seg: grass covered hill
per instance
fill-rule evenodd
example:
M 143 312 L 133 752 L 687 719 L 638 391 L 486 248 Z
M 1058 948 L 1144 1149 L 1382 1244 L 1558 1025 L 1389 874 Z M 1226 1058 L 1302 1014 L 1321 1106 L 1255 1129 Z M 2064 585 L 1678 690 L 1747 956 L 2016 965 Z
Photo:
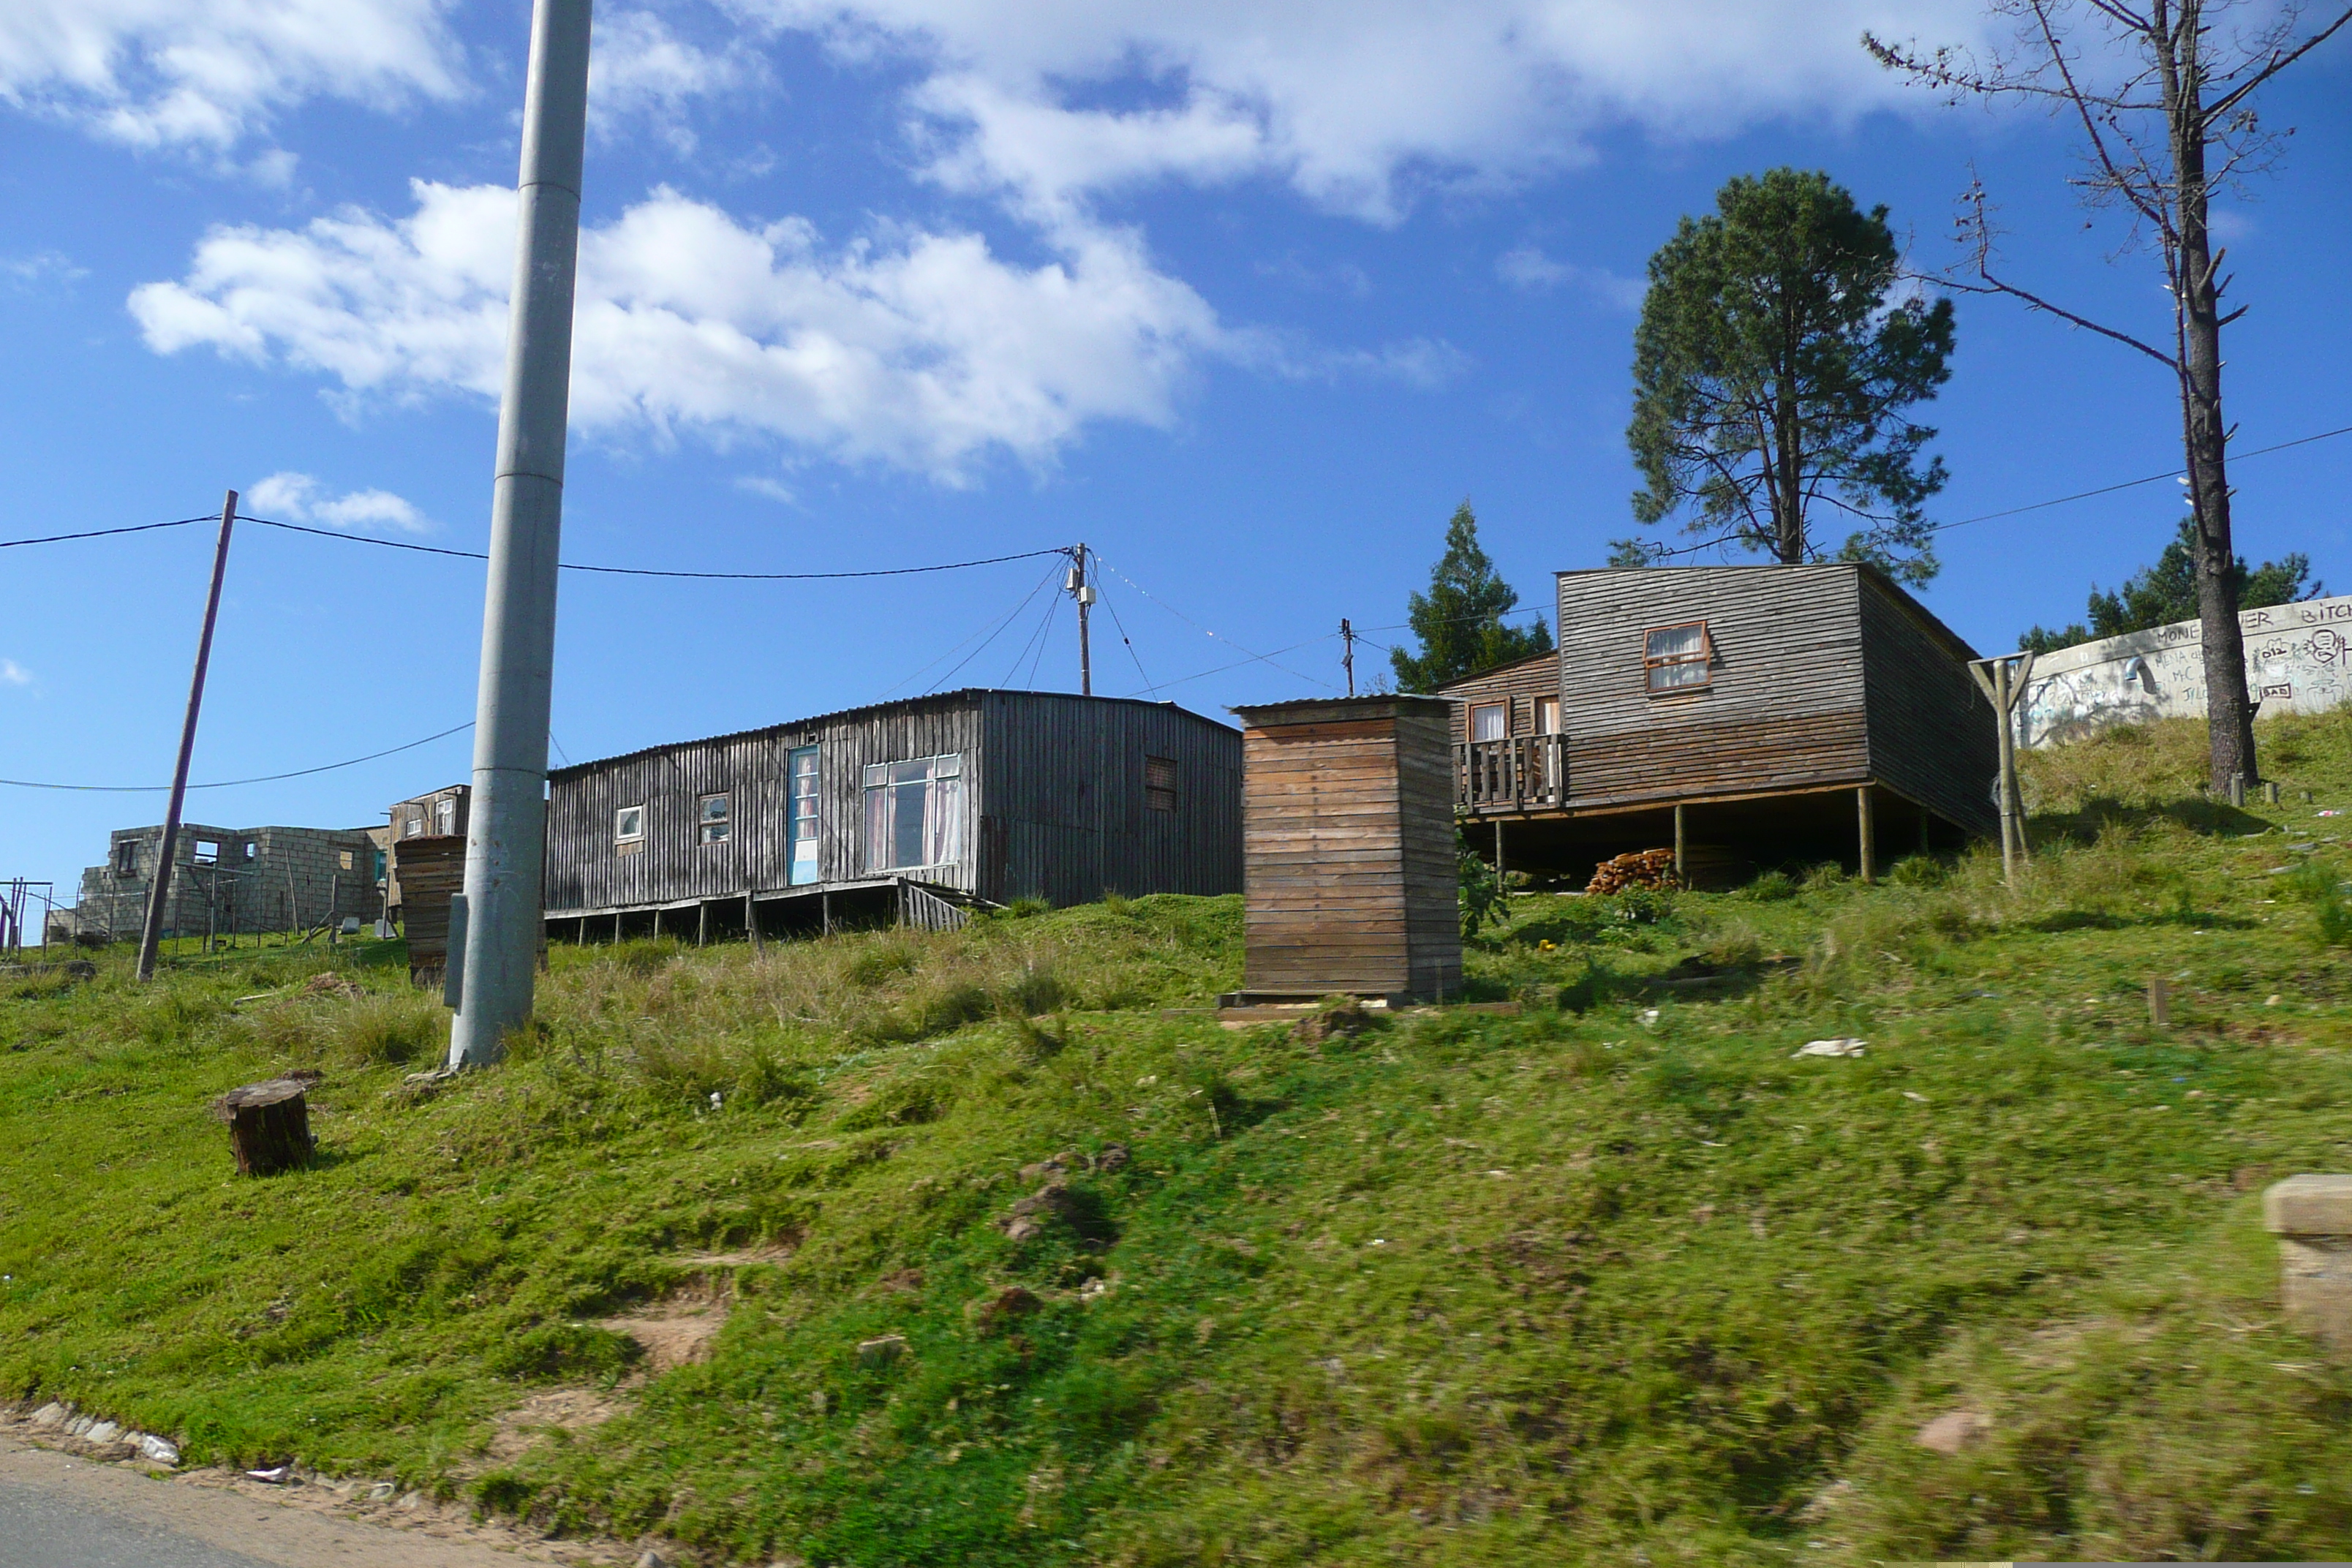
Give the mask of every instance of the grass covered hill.
M 0 979 L 0 1399 L 63 1400 L 182 1440 L 187 1463 L 299 1463 L 432 1489 L 556 1532 L 662 1537 L 715 1562 L 969 1565 L 1856 1563 L 1898 1558 L 2326 1558 L 2352 1554 L 2352 1372 L 2283 1326 L 2256 1194 L 2285 1173 L 2352 1169 L 2352 908 L 2346 900 L 2352 713 L 2262 729 L 2289 805 L 2234 811 L 2195 795 L 2200 733 L 2135 731 L 2033 760 L 2037 863 L 2013 892 L 1989 855 L 1905 863 L 1874 889 L 1827 872 L 1769 875 L 1737 894 L 1517 899 L 1468 955 L 1478 993 L 1525 1004 L 1517 1017 L 1441 1009 L 1312 1039 L 1280 1026 L 1227 1030 L 1198 1009 L 1240 973 L 1238 900 L 1154 898 L 980 923 L 956 935 L 881 932 L 768 948 L 557 948 L 539 1027 L 506 1066 L 420 1092 L 404 1078 L 437 1057 L 446 1021 L 384 948 L 195 956 L 145 990 L 111 954 L 95 980 Z M 261 1182 L 233 1176 L 211 1097 L 295 1067 L 315 1067 L 316 1166 Z M 603 1392 L 608 1420 L 519 1434 L 509 1413 L 565 1388 Z M 646 1325 L 693 1317 L 717 1334 L 685 1365 L 647 1356 Z M 2172 1025 L 2150 1026 L 2145 985 L 2170 980 Z M 1867 1040 L 1859 1058 L 1793 1056 L 1831 1036 Z

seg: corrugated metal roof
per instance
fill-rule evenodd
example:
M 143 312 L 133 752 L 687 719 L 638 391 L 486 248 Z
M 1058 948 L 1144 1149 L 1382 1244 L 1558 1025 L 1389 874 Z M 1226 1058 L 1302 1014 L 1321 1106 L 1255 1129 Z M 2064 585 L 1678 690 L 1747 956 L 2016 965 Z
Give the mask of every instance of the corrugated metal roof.
M 650 756 L 683 746 L 710 744 L 750 739 L 838 721 L 856 715 L 929 704 L 972 702 L 989 697 L 1121 704 L 1168 709 L 1203 723 L 1231 729 L 1220 721 L 1168 701 L 1154 701 L 1143 699 L 1081 695 L 1076 693 L 970 688 L 833 710 L 800 719 L 726 733 L 658 744 L 549 771 L 550 781 Z

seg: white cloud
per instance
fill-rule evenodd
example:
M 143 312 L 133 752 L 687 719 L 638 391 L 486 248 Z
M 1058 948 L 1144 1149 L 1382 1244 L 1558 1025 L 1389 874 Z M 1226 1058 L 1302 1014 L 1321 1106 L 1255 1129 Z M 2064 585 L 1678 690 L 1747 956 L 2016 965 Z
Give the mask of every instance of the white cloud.
M 408 532 L 425 532 L 430 526 L 424 515 L 408 500 L 390 491 L 371 488 L 331 497 L 313 475 L 282 470 L 258 481 L 241 496 L 241 508 L 257 515 L 275 513 L 279 521 L 320 523 L 350 530 L 386 525 Z
M 0 6 L 0 101 L 80 123 L 112 140 L 142 148 L 184 146 L 224 153 L 267 125 L 276 112 L 312 95 L 336 97 L 382 110 L 420 98 L 451 100 L 462 89 L 460 50 L 443 21 L 448 0 L 9 0 Z M 286 173 L 283 157 L 256 166 L 264 178 Z
M 0 658 L 0 685 L 17 687 L 33 685 L 34 678 L 33 674 L 11 658 Z
M 1526 292 L 1545 292 L 1562 286 L 1574 286 L 1590 293 L 1604 303 L 1620 310 L 1638 310 L 1647 289 L 1640 279 L 1626 278 L 1602 268 L 1592 268 L 1557 260 L 1534 245 L 1522 245 L 1502 253 L 1496 261 L 1496 275 L 1505 282 Z
M 593 42 L 590 105 L 593 128 L 602 139 L 614 137 L 624 121 L 644 120 L 682 153 L 693 152 L 697 141 L 686 119 L 687 107 L 696 99 L 740 93 L 766 80 L 765 62 L 745 39 L 739 37 L 723 48 L 712 51 L 678 37 L 666 19 L 648 10 L 625 10 L 596 19 Z
M 1034 213 L 1057 212 L 1120 185 L 1171 177 L 1207 184 L 1255 174 L 1283 179 L 1320 205 L 1379 221 L 1397 220 L 1423 184 L 1505 183 L 1589 156 L 1589 138 L 1603 128 L 1631 124 L 1664 139 L 1702 138 L 1778 116 L 1840 121 L 1895 103 L 1927 103 L 1868 58 L 1857 43 L 1862 31 L 1969 44 L 1987 36 L 1980 0 L 1460 0 L 1440 6 L 1420 0 L 1197 0 L 1179 6 L 1163 0 L 724 0 L 747 20 L 818 33 L 846 55 L 909 58 L 927 73 L 909 100 L 931 148 L 929 173 L 956 189 L 1002 188 Z
M 878 460 L 957 480 L 992 447 L 1042 463 L 1094 419 L 1172 424 L 1180 390 L 1200 355 L 1250 352 L 1191 288 L 1153 269 L 1132 233 L 1086 227 L 1056 235 L 1055 257 L 1032 267 L 1004 261 L 977 234 L 917 232 L 831 247 L 800 219 L 754 227 L 709 205 L 660 189 L 612 223 L 583 232 L 572 395 L 574 423 L 591 430 L 695 431 L 719 445 L 742 435 L 767 436 L 845 460 Z M 494 399 L 501 380 L 515 205 L 511 190 L 415 183 L 416 211 L 396 221 L 349 208 L 295 231 L 222 226 L 205 237 L 184 279 L 141 286 L 128 301 L 152 348 L 166 353 L 202 344 L 236 357 L 324 372 L 355 397 L 410 398 L 455 389 Z

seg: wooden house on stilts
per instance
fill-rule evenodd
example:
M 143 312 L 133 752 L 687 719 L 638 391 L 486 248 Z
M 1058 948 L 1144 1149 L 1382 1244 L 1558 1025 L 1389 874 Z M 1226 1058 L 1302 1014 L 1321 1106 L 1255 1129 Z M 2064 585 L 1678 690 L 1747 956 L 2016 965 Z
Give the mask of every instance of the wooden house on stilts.
M 1599 858 L 1672 844 L 1688 883 L 1724 886 L 1768 865 L 1836 859 L 1869 877 L 1889 860 L 1921 850 L 1951 848 L 1995 826 L 1996 720 L 1967 673 L 1974 650 L 1898 585 L 1868 564 L 1839 563 L 1584 570 L 1558 574 L 1559 649 L 1453 684 L 1438 693 L 1454 702 L 1455 809 L 1473 842 L 1507 868 L 1585 877 Z
M 550 937 L 581 942 L 666 933 L 693 937 L 825 931 L 843 922 L 961 925 L 967 909 L 1034 898 L 1065 906 L 1118 893 L 1228 894 L 1241 889 L 1241 736 L 1229 726 L 1168 703 L 1043 692 L 968 689 L 856 709 L 730 735 L 667 745 L 551 772 L 544 902 Z

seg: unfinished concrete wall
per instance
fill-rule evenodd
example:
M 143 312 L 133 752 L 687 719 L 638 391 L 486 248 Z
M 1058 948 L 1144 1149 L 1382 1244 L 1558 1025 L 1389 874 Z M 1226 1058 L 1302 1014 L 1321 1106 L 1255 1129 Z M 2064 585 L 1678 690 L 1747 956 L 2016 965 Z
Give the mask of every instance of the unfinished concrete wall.
M 163 924 L 165 935 L 245 934 L 288 931 L 352 915 L 373 921 L 381 904 L 372 873 L 373 846 L 366 831 L 273 826 L 236 829 L 184 822 L 178 835 Z M 84 869 L 74 925 L 78 931 L 110 933 L 117 940 L 135 940 L 157 867 L 163 828 L 158 825 L 111 833 L 106 863 Z

